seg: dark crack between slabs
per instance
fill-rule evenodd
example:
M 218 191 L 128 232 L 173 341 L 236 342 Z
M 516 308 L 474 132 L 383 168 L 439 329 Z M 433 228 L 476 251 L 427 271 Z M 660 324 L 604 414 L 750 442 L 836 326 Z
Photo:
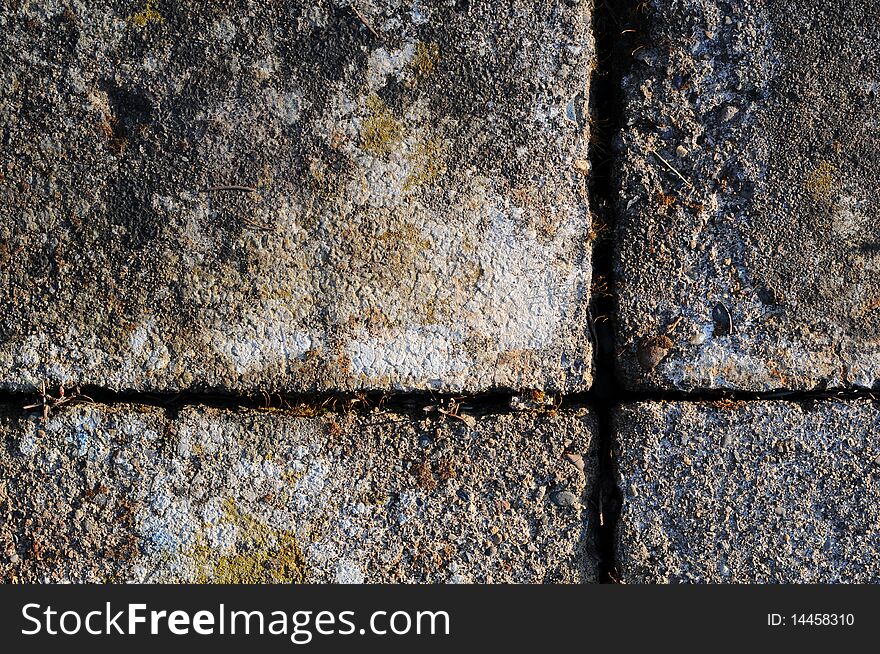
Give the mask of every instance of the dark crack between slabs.
M 116 391 L 94 386 L 78 386 L 60 387 L 54 384 L 37 391 L 0 391 L 0 404 L 34 413 L 45 411 L 52 412 L 78 404 L 151 406 L 164 409 L 174 417 L 182 407 L 197 406 L 233 410 L 259 410 L 278 412 L 297 417 L 312 417 L 320 415 L 353 413 L 363 415 L 381 412 L 417 418 L 438 409 L 451 413 L 478 417 L 512 412 L 511 401 L 514 394 L 506 392 L 491 392 L 476 394 L 462 394 L 419 392 L 394 393 L 382 391 L 307 393 L 256 392 L 248 394 L 216 389 L 185 391 Z
M 593 408 L 597 419 L 599 446 L 599 478 L 595 488 L 593 502 L 598 509 L 599 521 L 597 539 L 600 579 L 604 584 L 616 581 L 614 538 L 620 506 L 620 494 L 616 483 L 612 449 L 612 408 L 626 400 L 626 393 L 618 381 L 615 372 L 614 323 L 615 303 L 611 293 L 613 286 L 614 185 L 613 174 L 613 139 L 621 127 L 621 81 L 627 61 L 627 48 L 632 39 L 630 28 L 635 12 L 635 3 L 630 0 L 595 0 L 593 22 L 597 61 L 591 81 L 590 114 L 590 176 L 589 193 L 592 216 L 593 264 L 592 300 L 590 316 L 595 355 L 594 384 L 586 400 Z

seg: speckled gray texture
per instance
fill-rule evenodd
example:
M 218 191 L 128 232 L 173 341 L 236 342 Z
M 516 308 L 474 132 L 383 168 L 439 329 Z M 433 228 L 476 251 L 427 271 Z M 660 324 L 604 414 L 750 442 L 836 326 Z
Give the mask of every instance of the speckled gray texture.
M 45 380 L 118 389 L 343 390 L 362 388 L 481 390 L 497 387 L 580 391 L 591 384 L 591 347 L 585 314 L 590 282 L 586 101 L 594 52 L 589 3 L 534 0 L 465 3 L 380 0 L 357 2 L 363 21 L 346 1 L 303 2 L 31 2 L 9 2 L 0 17 L 0 288 L 0 386 L 25 389 Z
M 880 249 L 875 220 L 880 208 L 880 147 L 880 6 L 873 0 L 757 0 L 753 2 L 705 0 L 652 0 L 642 4 L 641 42 L 624 83 L 624 130 L 617 142 L 618 237 L 615 274 L 619 308 L 619 368 L 628 387 L 682 390 L 732 388 L 758 391 L 846 386 L 872 388 L 880 381 Z
M 819 401 L 806 406 L 786 402 L 696 403 L 639 403 L 617 409 L 614 420 L 616 461 L 623 502 L 617 537 L 617 562 L 620 579 L 628 583 L 685 582 L 782 582 L 793 583 L 880 582 L 880 405 L 866 401 Z
M 296 417 L 282 413 L 186 408 L 173 417 L 154 407 L 80 405 L 43 419 L 4 410 L 0 416 L 0 575 L 3 581 L 284 582 L 592 582 L 598 577 L 593 541 L 596 523 L 591 501 L 596 473 L 595 423 L 589 412 L 525 413 L 477 418 L 474 426 L 453 418 L 415 420 L 399 414 L 381 413 Z

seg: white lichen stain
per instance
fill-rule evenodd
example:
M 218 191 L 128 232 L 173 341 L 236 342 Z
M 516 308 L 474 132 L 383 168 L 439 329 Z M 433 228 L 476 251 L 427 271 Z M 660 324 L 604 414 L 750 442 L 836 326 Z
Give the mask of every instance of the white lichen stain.
M 229 17 L 225 16 L 214 22 L 212 29 L 214 36 L 219 40 L 225 44 L 230 44 L 236 36 L 237 30 L 236 26 Z
M 337 564 L 335 580 L 337 584 L 363 584 L 365 579 L 363 572 L 359 566 L 347 559 L 344 558 Z
M 581 268 L 554 257 L 569 239 L 574 240 L 580 221 L 575 207 L 559 206 L 554 221 L 558 229 L 550 243 L 543 243 L 526 227 L 529 223 L 525 210 L 510 206 L 510 200 L 495 194 L 488 194 L 479 210 L 485 213 L 489 221 L 489 230 L 482 242 L 477 255 L 485 272 L 477 284 L 477 295 L 465 305 L 465 311 L 477 324 L 473 327 L 497 343 L 500 350 L 537 350 L 551 345 L 570 310 L 581 298 L 588 275 Z
M 299 122 L 304 101 L 303 96 L 297 91 L 289 90 L 282 93 L 274 89 L 269 89 L 266 94 L 266 101 L 269 111 L 280 119 L 283 124 L 288 125 L 292 125 Z
M 836 203 L 832 213 L 832 229 L 835 235 L 845 240 L 849 240 L 864 234 L 870 221 L 869 218 L 860 211 L 859 202 L 855 197 L 845 196 L 839 199 Z
M 239 322 L 230 323 L 224 331 L 216 330 L 212 344 L 215 352 L 230 362 L 237 374 L 242 375 L 263 371 L 303 357 L 314 345 L 312 336 L 300 330 L 301 324 L 295 317 L 290 307 L 296 303 L 279 299 L 267 299 L 253 309 Z
M 771 349 L 744 350 L 741 339 L 726 337 L 710 337 L 702 343 L 688 350 L 688 357 L 671 356 L 658 366 L 657 370 L 662 378 L 669 380 L 675 387 L 684 389 L 703 388 L 737 389 L 744 388 L 769 391 L 792 387 L 796 380 L 809 388 L 821 379 L 826 381 L 831 386 L 844 386 L 853 381 L 844 377 L 830 340 L 824 344 L 816 340 L 806 349 L 801 342 L 785 339 L 777 339 Z M 880 365 L 880 354 L 869 355 L 865 359 L 864 363 L 875 369 Z M 738 330 L 747 331 L 748 325 L 737 325 Z M 803 373 L 804 368 L 810 370 L 812 374 L 807 378 Z
M 393 75 L 399 79 L 402 79 L 406 67 L 412 60 L 416 52 L 416 46 L 415 42 L 409 42 L 401 48 L 390 52 L 384 48 L 379 48 L 371 52 L 368 62 L 365 76 L 368 92 L 374 92 L 387 84 L 389 77 Z
M 143 321 L 132 333 L 129 338 L 129 343 L 132 354 L 132 358 L 128 361 L 128 365 L 133 369 L 137 363 L 144 372 L 151 373 L 158 372 L 168 367 L 171 361 L 170 351 L 158 332 L 156 317 L 152 316 Z
M 430 20 L 430 9 L 425 6 L 425 4 L 417 0 L 412 5 L 410 11 L 410 15 L 412 22 L 416 25 L 422 25 L 426 23 Z
M 473 365 L 472 361 L 462 353 L 461 343 L 462 336 L 443 326 L 433 325 L 429 326 L 417 326 L 385 332 L 381 337 L 362 336 L 351 340 L 345 349 L 351 361 L 351 372 L 358 377 L 371 379 L 398 378 L 407 383 L 425 379 L 428 386 L 436 387 L 446 380 L 459 377 Z

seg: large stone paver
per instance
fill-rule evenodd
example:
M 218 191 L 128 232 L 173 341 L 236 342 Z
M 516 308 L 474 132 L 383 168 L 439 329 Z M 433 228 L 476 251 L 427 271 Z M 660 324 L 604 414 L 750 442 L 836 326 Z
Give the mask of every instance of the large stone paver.
M 143 390 L 218 387 L 236 391 L 376 388 L 478 390 L 496 387 L 583 390 L 591 383 L 591 346 L 586 318 L 590 281 L 586 101 L 594 56 L 589 3 L 513 0 L 498 3 L 358 2 L 319 0 L 291 3 L 214 2 L 188 5 L 142 0 L 125 2 L 21 3 L 0 15 L 0 288 L 0 387 L 38 386 L 41 380 Z
M 622 581 L 630 583 L 681 582 L 880 582 L 880 405 L 865 401 L 823 401 L 804 406 L 785 402 L 714 403 L 639 403 L 618 409 L 614 419 L 616 464 L 623 501 L 617 536 L 617 565 Z
M 737 388 L 756 391 L 834 386 L 874 387 L 880 380 L 880 247 L 875 218 L 880 210 L 880 121 L 880 8 L 875 1 L 763 0 L 756 2 L 701 0 L 653 0 L 640 6 L 648 9 L 631 70 L 624 82 L 624 131 L 617 144 L 619 224 L 616 263 L 621 371 L 629 387 L 673 389 Z
M 598 577 L 593 545 L 596 522 L 591 502 L 596 474 L 595 422 L 588 412 L 518 414 L 479 418 L 473 426 L 454 418 L 416 420 L 390 413 L 297 417 L 282 413 L 185 408 L 174 418 L 153 407 L 80 405 L 43 419 L 4 410 L 0 415 L 0 579 L 5 581 L 280 582 L 591 582 Z

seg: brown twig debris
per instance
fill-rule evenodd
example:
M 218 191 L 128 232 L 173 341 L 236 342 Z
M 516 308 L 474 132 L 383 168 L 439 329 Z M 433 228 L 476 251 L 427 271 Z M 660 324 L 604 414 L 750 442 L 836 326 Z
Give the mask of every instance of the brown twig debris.
M 380 35 L 373 27 L 361 11 L 357 7 L 353 2 L 350 6 L 353 12 L 368 30 L 372 33 L 375 38 L 380 39 Z

